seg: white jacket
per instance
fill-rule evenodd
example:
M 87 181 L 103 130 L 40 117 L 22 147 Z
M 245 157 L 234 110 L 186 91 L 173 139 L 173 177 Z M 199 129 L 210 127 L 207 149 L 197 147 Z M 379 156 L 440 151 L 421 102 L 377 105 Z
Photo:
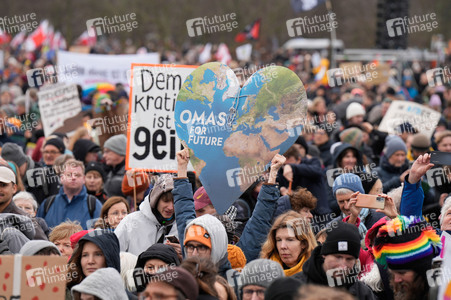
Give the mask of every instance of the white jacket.
M 120 243 L 120 251 L 128 252 L 138 256 L 140 254 L 158 241 L 164 232 L 166 226 L 159 224 L 151 209 L 149 202 L 149 197 L 148 195 L 139 206 L 140 210 L 127 215 L 119 224 L 114 232 L 117 236 Z M 171 231 L 166 235 L 174 235 L 178 237 L 177 226 L 175 220 L 173 221 Z

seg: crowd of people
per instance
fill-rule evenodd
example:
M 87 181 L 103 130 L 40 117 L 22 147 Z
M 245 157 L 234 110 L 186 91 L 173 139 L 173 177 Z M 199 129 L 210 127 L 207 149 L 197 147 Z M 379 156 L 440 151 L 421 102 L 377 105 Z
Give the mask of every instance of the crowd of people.
M 80 98 L 85 109 L 84 125 L 72 135 L 58 132 L 45 137 L 40 120 L 37 88 L 29 87 L 25 75 L 27 70 L 53 63 L 38 52 L 30 53 L 6 49 L 5 66 L 1 74 L 0 101 L 0 254 L 54 255 L 67 257 L 68 267 L 66 299 L 308 299 L 437 299 L 438 287 L 428 285 L 427 271 L 439 267 L 443 259 L 441 242 L 451 228 L 451 165 L 432 165 L 430 151 L 451 152 L 451 87 L 447 85 L 429 86 L 425 72 L 433 66 L 415 61 L 400 70 L 402 81 L 392 77 L 388 82 L 374 86 L 366 83 L 349 83 L 332 88 L 316 79 L 312 52 L 281 50 L 267 58 L 263 56 L 251 63 L 231 62 L 236 66 L 263 65 L 266 61 L 287 67 L 296 72 L 306 86 L 308 109 L 302 133 L 287 151 L 274 156 L 267 174 L 252 184 L 224 214 L 218 214 L 208 195 L 195 174 L 187 170 L 191 150 L 187 148 L 177 152 L 177 174 L 161 174 L 125 169 L 127 137 L 123 134 L 113 135 L 101 144 L 95 137 L 93 125 L 88 122 L 93 116 L 98 95 L 94 92 L 85 96 L 80 86 Z M 442 115 L 431 137 L 409 119 L 397 125 L 394 135 L 378 129 L 392 102 L 400 100 L 415 102 L 438 111 Z M 162 52 L 162 62 L 198 65 L 199 47 L 183 52 Z M 374 195 L 384 200 L 385 206 L 379 209 L 356 206 L 360 194 Z M 129 98 L 122 85 L 118 84 L 115 89 L 103 95 L 114 102 Z

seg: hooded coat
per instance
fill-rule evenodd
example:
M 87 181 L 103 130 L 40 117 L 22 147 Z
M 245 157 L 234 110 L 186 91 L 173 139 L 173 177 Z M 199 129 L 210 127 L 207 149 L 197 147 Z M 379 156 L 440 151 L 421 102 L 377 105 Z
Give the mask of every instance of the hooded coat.
M 73 287 L 71 291 L 73 299 L 81 299 L 77 297 L 79 293 L 84 293 L 96 296 L 102 300 L 120 300 L 129 299 L 124 289 L 121 276 L 117 270 L 113 268 L 103 268 L 97 270 L 79 284 Z
M 139 255 L 151 246 L 159 241 L 162 236 L 171 235 L 178 236 L 177 225 L 174 218 L 172 223 L 164 225 L 160 224 L 152 210 L 149 200 L 149 194 L 140 205 L 139 210 L 127 215 L 119 224 L 114 233 L 118 236 L 121 251 L 128 252 L 138 256 Z

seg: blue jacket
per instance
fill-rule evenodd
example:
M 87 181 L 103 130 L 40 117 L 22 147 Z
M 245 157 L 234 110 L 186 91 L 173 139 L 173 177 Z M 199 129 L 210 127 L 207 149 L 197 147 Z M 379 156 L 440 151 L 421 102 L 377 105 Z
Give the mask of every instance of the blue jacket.
M 248 262 L 259 257 L 261 246 L 266 240 L 269 231 L 272 225 L 273 216 L 277 206 L 277 201 L 280 196 L 279 190 L 276 185 L 264 184 L 258 196 L 258 200 L 252 216 L 247 223 L 245 228 L 237 245 L 244 253 Z M 181 244 L 183 247 L 185 227 L 190 221 L 196 218 L 193 196 L 192 187 L 187 178 L 174 179 L 174 188 L 172 192 L 174 197 L 174 207 L 179 238 Z
M 74 196 L 70 203 L 64 192 L 63 187 L 61 187 L 46 215 L 44 212 L 45 203 L 49 198 L 46 199 L 39 208 L 37 214 L 38 217 L 44 218 L 49 227 L 54 227 L 67 220 L 75 221 L 79 221 L 83 229 L 87 229 L 87 222 L 92 219 L 99 217 L 102 206 L 100 201 L 96 199 L 96 207 L 93 218 L 90 216 L 88 207 L 87 196 L 87 191 L 85 186 L 83 186 L 82 191 L 78 195 Z
M 407 216 L 412 216 L 422 217 L 422 210 L 424 198 L 424 193 L 420 183 L 421 183 L 421 180 L 413 185 L 408 182 L 408 174 L 404 181 L 404 187 L 402 193 L 401 201 L 400 206 L 400 214 Z

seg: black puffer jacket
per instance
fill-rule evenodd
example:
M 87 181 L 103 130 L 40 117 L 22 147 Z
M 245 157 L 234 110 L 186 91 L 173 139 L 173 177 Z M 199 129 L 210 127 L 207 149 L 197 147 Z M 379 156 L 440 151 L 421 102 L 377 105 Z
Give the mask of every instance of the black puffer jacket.
M 292 276 L 294 278 L 301 281 L 304 284 L 314 284 L 326 286 L 330 286 L 329 283 L 330 278 L 328 278 L 323 268 L 324 259 L 321 254 L 321 246 L 317 246 L 312 253 L 311 257 L 307 260 L 303 266 L 303 271 Z M 345 282 L 341 287 L 347 290 L 351 294 L 360 300 L 373 299 L 377 299 L 369 287 L 364 284 L 364 283 L 357 280 L 351 280 L 347 279 L 349 280 L 344 280 Z M 335 280 L 331 283 L 337 283 L 338 285 L 339 280 Z

